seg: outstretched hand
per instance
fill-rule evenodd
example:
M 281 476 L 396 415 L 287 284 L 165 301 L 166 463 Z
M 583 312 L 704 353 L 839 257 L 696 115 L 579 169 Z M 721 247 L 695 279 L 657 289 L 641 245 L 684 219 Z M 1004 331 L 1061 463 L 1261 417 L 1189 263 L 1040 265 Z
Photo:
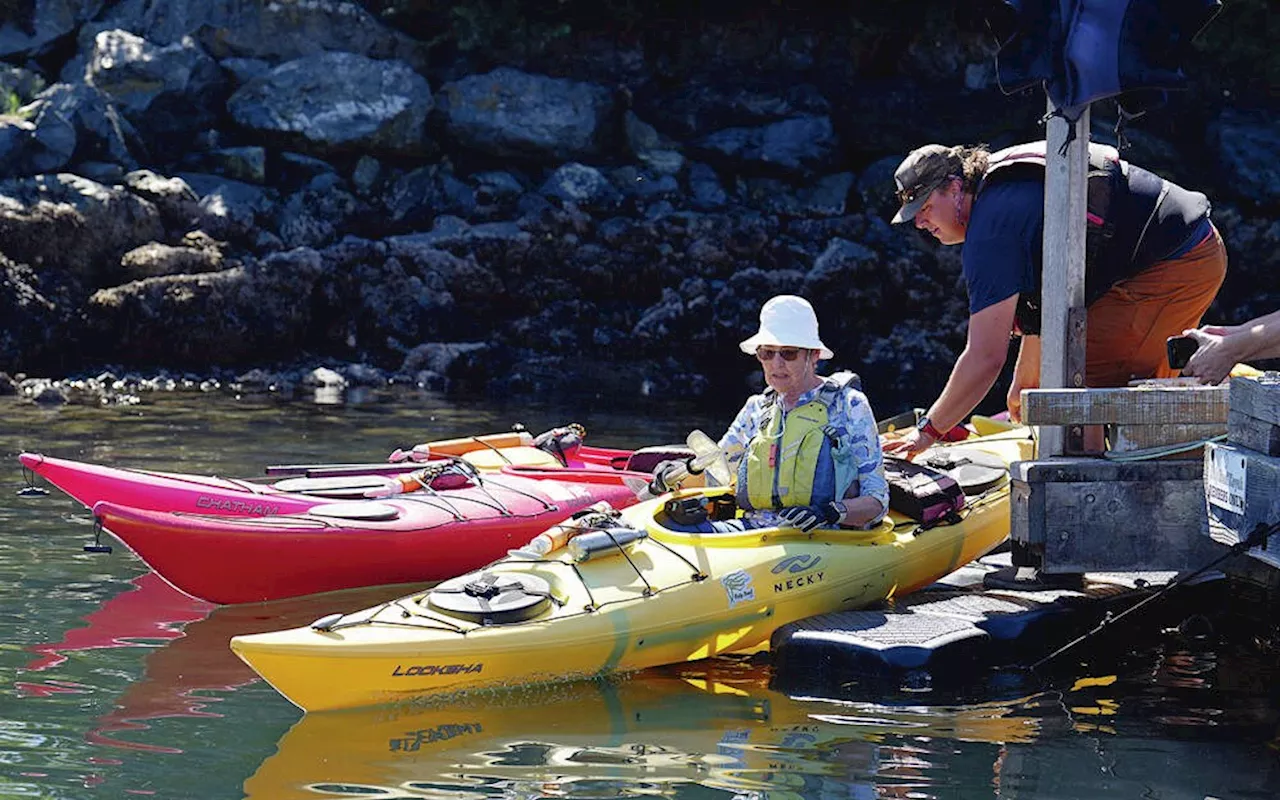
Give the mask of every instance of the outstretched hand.
M 885 454 L 895 455 L 909 459 L 913 459 L 917 455 L 929 448 L 935 441 L 930 435 L 918 430 L 913 430 L 899 439 L 883 444 L 883 450 Z
M 1006 406 L 1011 421 L 1015 423 L 1021 423 L 1021 394 L 1024 389 L 1029 388 L 1036 388 L 1022 385 L 1015 378 L 1008 391 L 1006 397 Z

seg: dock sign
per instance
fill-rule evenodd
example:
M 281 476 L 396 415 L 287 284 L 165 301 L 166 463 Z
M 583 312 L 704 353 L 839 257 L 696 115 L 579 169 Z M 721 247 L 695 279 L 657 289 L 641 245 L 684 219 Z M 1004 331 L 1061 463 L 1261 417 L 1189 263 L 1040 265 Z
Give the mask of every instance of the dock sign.
M 1220 448 L 1212 448 L 1205 475 L 1205 484 L 1209 503 L 1232 513 L 1243 515 L 1245 510 L 1246 462 L 1244 454 Z

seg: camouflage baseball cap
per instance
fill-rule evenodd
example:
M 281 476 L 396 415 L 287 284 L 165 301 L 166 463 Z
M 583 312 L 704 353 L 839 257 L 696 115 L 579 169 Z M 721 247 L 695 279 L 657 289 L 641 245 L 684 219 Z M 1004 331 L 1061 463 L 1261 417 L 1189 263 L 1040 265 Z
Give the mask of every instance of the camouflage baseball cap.
M 894 224 L 913 220 L 934 190 L 950 177 L 962 175 L 962 163 L 954 148 L 936 144 L 929 144 L 913 150 L 902 162 L 895 172 L 896 195 L 902 206 L 892 220 Z

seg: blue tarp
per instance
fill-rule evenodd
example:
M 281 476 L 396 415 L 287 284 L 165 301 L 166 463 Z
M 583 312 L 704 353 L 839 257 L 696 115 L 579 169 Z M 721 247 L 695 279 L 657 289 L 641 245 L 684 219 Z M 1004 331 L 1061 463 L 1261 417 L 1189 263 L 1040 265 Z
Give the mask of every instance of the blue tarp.
M 1091 101 L 1114 97 L 1128 114 L 1139 113 L 1167 90 L 1184 89 L 1188 81 L 1182 69 L 1193 38 L 1221 10 L 1221 0 L 998 0 L 986 18 L 1000 45 L 997 55 L 998 76 L 1002 90 L 1009 94 L 1043 82 L 1050 100 L 1069 119 L 1075 120 Z

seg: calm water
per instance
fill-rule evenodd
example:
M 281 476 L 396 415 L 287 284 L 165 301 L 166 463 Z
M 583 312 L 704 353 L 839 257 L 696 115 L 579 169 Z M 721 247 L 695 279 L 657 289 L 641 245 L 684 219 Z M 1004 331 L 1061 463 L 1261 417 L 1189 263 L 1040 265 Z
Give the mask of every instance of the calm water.
M 541 798 L 673 797 L 682 800 L 710 798 L 1267 798 L 1280 796 L 1278 658 L 1240 636 L 1197 643 L 1150 630 L 1063 661 L 1046 681 L 986 682 L 962 698 L 846 686 L 839 698 L 797 698 L 769 688 L 770 672 L 763 660 L 717 660 L 600 682 L 577 683 L 401 709 L 304 716 L 256 678 L 226 648 L 232 634 L 303 624 L 331 611 L 369 605 L 387 594 L 369 590 L 267 604 L 215 608 L 172 591 L 121 546 L 110 556 L 82 552 L 93 531 L 87 512 L 57 492 L 42 498 L 17 497 L 23 478 L 14 456 L 23 449 L 116 465 L 240 476 L 256 475 L 269 463 L 380 460 L 393 448 L 427 439 L 500 430 L 519 420 L 536 432 L 571 420 L 586 424 L 592 444 L 630 446 L 678 441 L 694 426 L 717 435 L 732 412 L 704 416 L 668 409 L 622 412 L 598 401 L 540 409 L 451 405 L 435 394 L 343 405 L 289 404 L 221 396 L 145 395 L 138 406 L 42 410 L 5 398 L 0 405 L 0 454 L 10 470 L 0 482 L 0 677 L 0 797 L 71 798 Z

